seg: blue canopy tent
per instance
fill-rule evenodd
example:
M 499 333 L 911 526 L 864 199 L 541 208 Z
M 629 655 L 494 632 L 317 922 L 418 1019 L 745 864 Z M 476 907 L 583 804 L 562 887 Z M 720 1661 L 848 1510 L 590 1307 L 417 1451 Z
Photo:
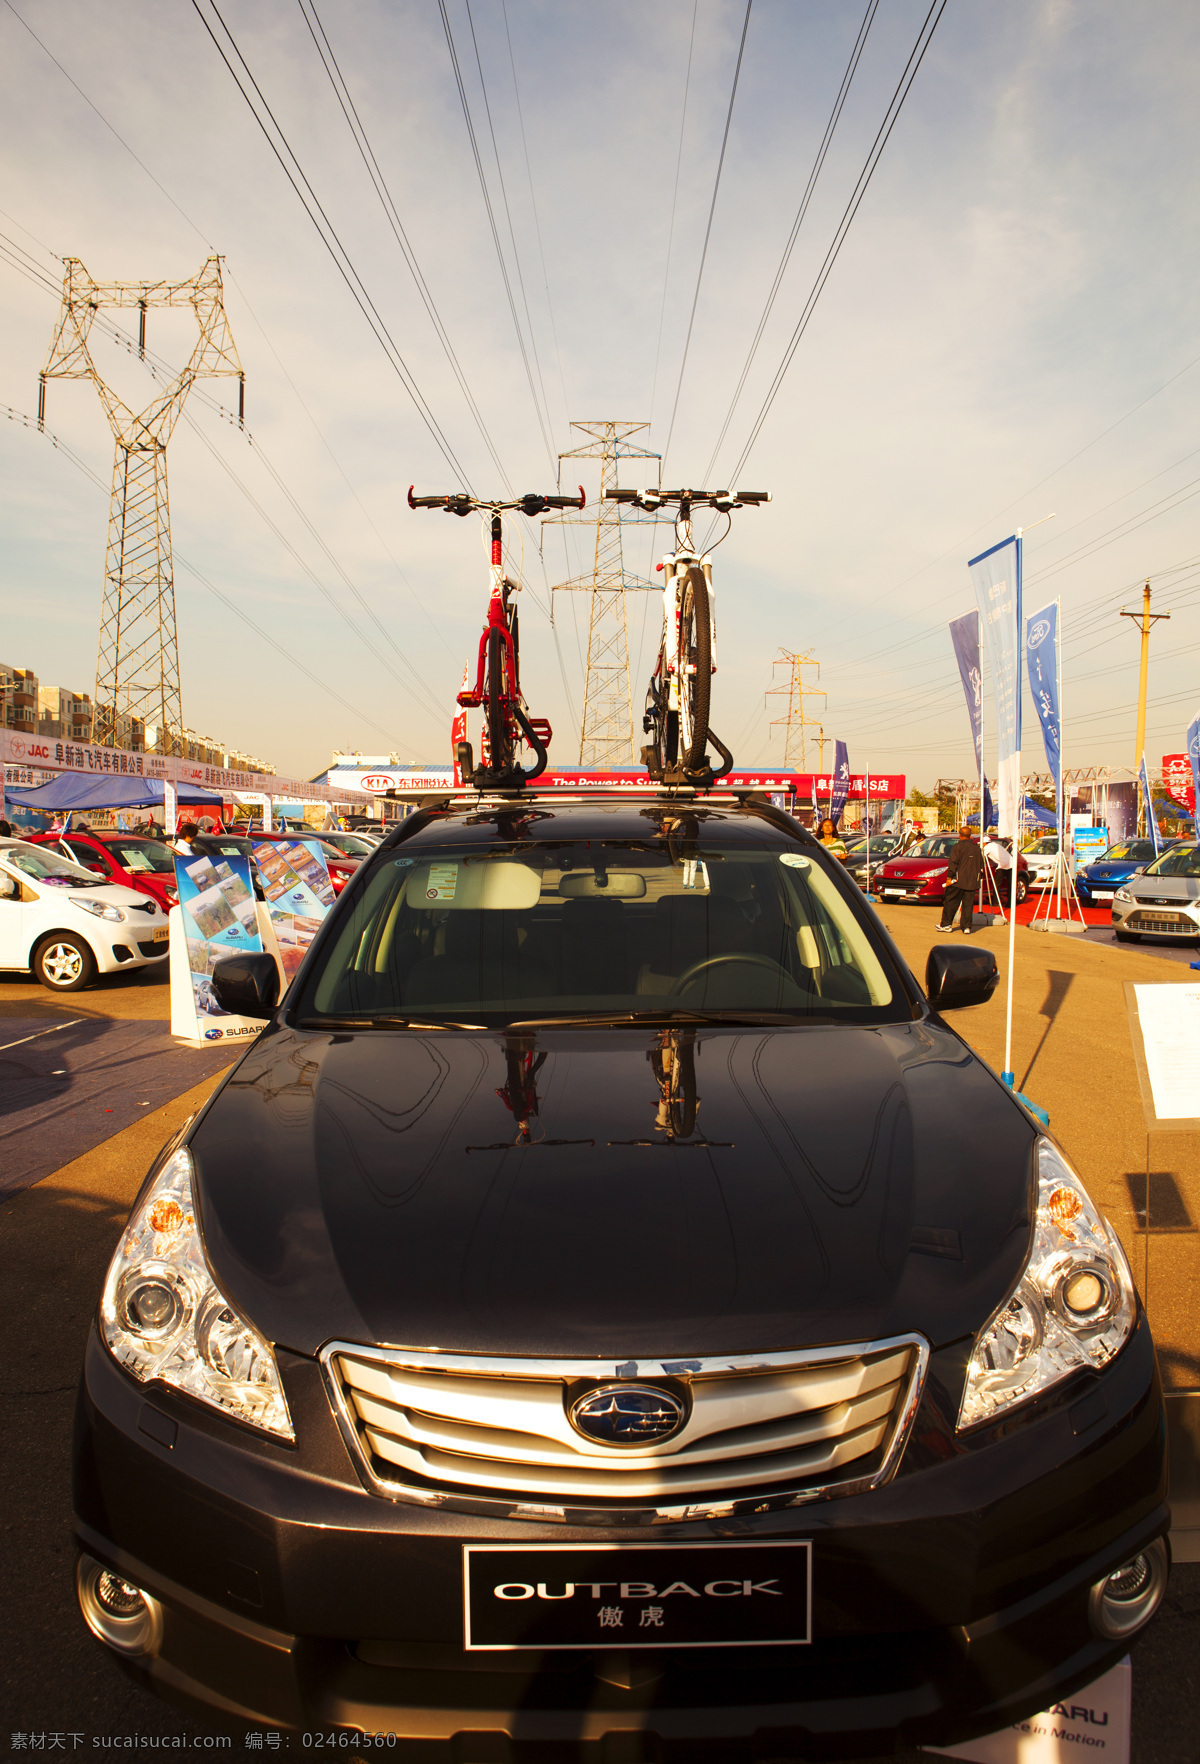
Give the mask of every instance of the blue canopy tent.
M 1054 812 L 1035 801 L 1027 795 L 1023 799 L 1020 815 L 1022 827 L 1040 826 L 1057 829 L 1057 818 Z M 969 817 L 966 824 L 970 826 L 978 826 L 980 814 L 976 813 Z
M 40 787 L 20 788 L 6 787 L 5 797 L 17 805 L 45 813 L 101 809 L 161 808 L 164 804 L 164 785 L 161 779 L 123 775 L 96 775 L 65 771 Z M 220 816 L 223 797 L 192 785 L 182 784 L 175 787 L 179 805 L 206 809 Z

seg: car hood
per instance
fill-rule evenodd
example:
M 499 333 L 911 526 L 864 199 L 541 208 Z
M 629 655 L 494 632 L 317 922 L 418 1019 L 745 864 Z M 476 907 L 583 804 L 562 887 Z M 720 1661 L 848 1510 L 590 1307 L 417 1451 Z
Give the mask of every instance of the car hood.
M 125 885 L 116 883 L 98 883 L 95 887 L 83 886 L 79 888 L 66 887 L 23 876 L 24 881 L 32 883 L 43 899 L 60 898 L 94 899 L 128 909 L 133 909 L 144 913 L 148 906 L 159 906 L 148 895 Z
M 949 858 L 920 858 L 904 857 L 897 859 L 888 859 L 880 867 L 882 874 L 913 877 L 932 871 L 948 869 Z
M 1123 862 L 1099 863 L 1088 866 L 1082 870 L 1081 874 L 1084 879 L 1090 882 L 1116 882 L 1125 881 L 1137 871 L 1137 863 L 1133 860 Z
M 713 1355 L 872 1339 L 915 1328 L 938 1344 L 977 1331 L 1017 1277 L 1028 1247 L 1033 1128 L 990 1072 L 941 1024 L 926 1022 L 890 1027 L 695 1032 L 696 1129 L 685 1144 L 656 1133 L 658 1034 L 640 1030 L 555 1030 L 506 1049 L 502 1034 L 308 1034 L 275 1025 L 248 1051 L 192 1134 L 198 1205 L 209 1259 L 224 1294 L 273 1342 L 310 1355 L 331 1339 L 517 1355 L 631 1357 Z M 529 1116 L 533 1143 L 522 1146 L 504 1094 L 523 1064 L 534 1064 L 540 1112 Z
M 1137 874 L 1129 879 L 1129 891 L 1134 899 L 1141 900 L 1190 902 L 1200 896 L 1200 883 L 1197 879 L 1179 876 Z

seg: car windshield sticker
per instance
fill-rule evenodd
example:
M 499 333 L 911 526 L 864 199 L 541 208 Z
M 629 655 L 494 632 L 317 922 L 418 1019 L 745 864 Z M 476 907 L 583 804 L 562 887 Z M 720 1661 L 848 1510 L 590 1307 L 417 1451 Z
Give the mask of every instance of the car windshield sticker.
M 415 860 L 409 857 L 406 857 L 394 860 L 394 867 L 408 867 L 412 866 Z
M 430 863 L 426 898 L 432 901 L 451 901 L 455 897 L 458 867 L 457 863 L 448 863 L 434 864 Z
M 779 861 L 786 866 L 806 870 L 812 866 L 808 858 L 799 854 L 789 852 L 781 855 Z

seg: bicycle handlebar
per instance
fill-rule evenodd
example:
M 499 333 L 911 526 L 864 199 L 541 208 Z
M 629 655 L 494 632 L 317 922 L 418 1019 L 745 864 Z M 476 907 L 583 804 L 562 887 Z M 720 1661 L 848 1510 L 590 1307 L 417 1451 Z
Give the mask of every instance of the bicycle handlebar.
M 606 491 L 606 499 L 621 503 L 631 503 L 653 512 L 665 504 L 674 504 L 692 508 L 711 507 L 725 513 L 740 506 L 756 506 L 772 500 L 771 493 L 763 491 L 738 490 L 694 491 L 689 489 L 675 490 L 647 489 L 619 489 Z
M 518 510 L 531 518 L 550 508 L 585 508 L 586 499 L 583 487 L 579 486 L 578 496 L 556 494 L 544 495 L 531 492 L 513 500 L 501 501 L 482 500 L 461 492 L 419 497 L 414 495 L 414 486 L 410 485 L 407 500 L 410 508 L 440 508 L 447 512 L 463 516 L 473 511 L 487 511 L 497 513 L 508 510 Z

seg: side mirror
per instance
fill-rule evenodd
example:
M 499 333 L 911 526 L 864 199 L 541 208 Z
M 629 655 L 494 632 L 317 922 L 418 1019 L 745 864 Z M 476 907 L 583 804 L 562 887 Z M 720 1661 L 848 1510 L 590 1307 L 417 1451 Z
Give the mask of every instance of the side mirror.
M 216 963 L 212 971 L 211 980 L 213 991 L 222 1009 L 232 1014 L 261 1019 L 269 1018 L 279 999 L 279 975 L 274 956 L 248 953 L 231 956 Z
M 17 882 L 10 876 L 4 873 L 0 873 L 0 899 L 14 899 L 19 898 L 20 891 Z
M 994 955 L 986 949 L 971 949 L 950 945 L 936 945 L 930 950 L 926 968 L 925 989 L 931 1006 L 939 1012 L 989 1002 L 997 986 L 999 974 Z

